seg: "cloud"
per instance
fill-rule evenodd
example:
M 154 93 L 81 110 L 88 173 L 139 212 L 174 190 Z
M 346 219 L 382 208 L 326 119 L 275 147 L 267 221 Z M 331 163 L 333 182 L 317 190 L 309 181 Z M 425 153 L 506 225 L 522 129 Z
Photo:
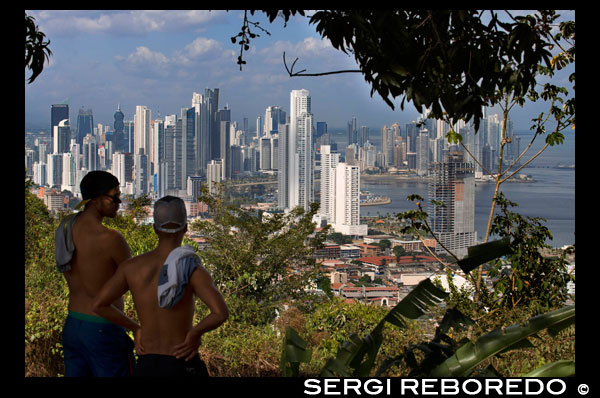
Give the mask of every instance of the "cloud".
M 153 52 L 148 48 L 144 46 L 140 46 L 136 48 L 136 52 L 131 54 L 126 58 L 125 62 L 131 65 L 140 65 L 148 63 L 155 65 L 163 66 L 169 64 L 169 59 L 160 52 Z
M 221 43 L 213 39 L 209 39 L 200 37 L 184 47 L 188 56 L 193 59 L 203 56 L 210 53 L 220 53 L 223 51 L 223 47 Z
M 41 30 L 49 36 L 70 36 L 80 34 L 140 35 L 152 32 L 165 32 L 182 31 L 194 27 L 199 31 L 206 30 L 206 25 L 223 19 L 225 11 L 193 10 L 104 10 L 97 11 L 92 10 L 45 10 L 41 11 L 28 11 L 28 14 L 34 17 Z

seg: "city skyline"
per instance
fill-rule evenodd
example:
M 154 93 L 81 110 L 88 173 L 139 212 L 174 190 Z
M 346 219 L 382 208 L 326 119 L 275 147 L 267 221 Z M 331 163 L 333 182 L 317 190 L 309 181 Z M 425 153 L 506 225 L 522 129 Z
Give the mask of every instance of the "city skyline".
M 103 11 L 28 11 L 51 42 L 50 47 L 53 53 L 41 76 L 33 83 L 25 87 L 26 125 L 36 127 L 50 125 L 49 105 L 69 101 L 72 118 L 80 108 L 92 109 L 95 123 L 112 124 L 115 111 L 119 105 L 127 120 L 132 120 L 137 106 L 146 106 L 156 115 L 178 114 L 181 107 L 188 107 L 194 92 L 201 92 L 208 87 L 219 87 L 224 94 L 220 102 L 231 109 L 231 120 L 240 122 L 245 118 L 252 122 L 270 106 L 280 106 L 286 113 L 290 90 L 304 88 L 312 93 L 314 120 L 326 122 L 331 129 L 344 129 L 348 121 L 356 117 L 359 126 L 379 127 L 397 122 L 402 125 L 418 118 L 419 114 L 411 103 L 406 103 L 404 111 L 400 111 L 401 97 L 394 101 L 396 109 L 392 111 L 377 94 L 370 96 L 370 87 L 359 73 L 344 74 L 318 77 L 289 77 L 283 65 L 282 55 L 284 51 L 289 62 L 298 57 L 298 67 L 312 73 L 343 69 L 358 69 L 353 58 L 334 49 L 328 40 L 322 40 L 306 17 L 293 16 L 284 28 L 281 18 L 270 23 L 261 11 L 249 16 L 250 20 L 259 22 L 271 35 L 255 29 L 260 36 L 253 39 L 249 50 L 243 55 L 246 62 L 241 72 L 236 62 L 240 46 L 231 42 L 231 37 L 238 33 L 242 25 L 243 11 L 147 11 Z M 529 129 L 530 119 L 539 113 L 537 107 L 529 105 L 510 113 L 519 129 Z

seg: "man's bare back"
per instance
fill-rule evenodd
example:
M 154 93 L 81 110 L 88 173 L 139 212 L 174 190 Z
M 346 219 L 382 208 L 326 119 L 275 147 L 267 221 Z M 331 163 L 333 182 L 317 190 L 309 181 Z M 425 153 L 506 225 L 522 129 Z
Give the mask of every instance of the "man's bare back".
M 69 289 L 69 310 L 92 315 L 98 315 L 92 310 L 94 298 L 104 283 L 115 273 L 118 264 L 130 257 L 130 250 L 124 238 L 119 232 L 106 227 L 92 219 L 92 216 L 84 212 L 78 216 L 73 227 L 73 241 L 76 249 L 71 262 L 72 269 L 64 273 Z M 123 298 L 119 297 L 113 304 L 122 311 L 124 307 Z
M 169 355 L 173 355 L 173 347 L 184 340 L 188 332 L 192 327 L 194 309 L 193 296 L 193 283 L 189 284 L 183 297 L 172 309 L 161 309 L 158 304 L 158 280 L 161 269 L 169 253 L 162 253 L 156 249 L 152 251 L 131 259 L 122 264 L 124 274 L 133 298 L 139 321 L 143 328 L 141 344 L 144 348 L 145 353 L 151 353 Z M 195 272 L 191 275 L 193 280 L 197 280 L 200 272 Z

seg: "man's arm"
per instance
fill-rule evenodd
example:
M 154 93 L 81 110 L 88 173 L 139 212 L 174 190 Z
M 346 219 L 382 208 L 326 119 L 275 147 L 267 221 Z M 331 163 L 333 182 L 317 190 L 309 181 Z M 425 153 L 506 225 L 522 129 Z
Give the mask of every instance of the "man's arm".
M 218 327 L 226 321 L 229 315 L 229 311 L 222 295 L 215 286 L 209 273 L 204 267 L 200 266 L 195 269 L 190 278 L 190 282 L 196 295 L 208 306 L 210 313 L 189 331 L 184 342 L 174 347 L 174 355 L 178 358 L 185 357 L 187 361 L 192 358 L 196 353 L 201 342 L 201 336 L 205 333 Z
M 127 316 L 120 310 L 112 304 L 116 300 L 124 295 L 129 289 L 124 271 L 124 266 L 119 266 L 115 273 L 102 287 L 94 300 L 93 307 L 93 311 L 104 318 L 115 324 L 122 326 L 135 332 L 140 328 L 139 324 Z
M 130 248 L 127 242 L 121 233 L 115 230 L 111 230 L 114 234 L 113 241 L 113 259 L 117 265 L 119 265 L 131 257 L 131 253 Z

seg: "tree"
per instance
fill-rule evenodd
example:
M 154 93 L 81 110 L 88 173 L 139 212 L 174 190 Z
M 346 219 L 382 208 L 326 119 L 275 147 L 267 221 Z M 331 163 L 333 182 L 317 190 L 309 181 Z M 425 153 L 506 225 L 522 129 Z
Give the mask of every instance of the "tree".
M 495 175 L 496 184 L 484 240 L 488 242 L 499 186 L 538 156 L 549 146 L 562 143 L 564 136 L 562 132 L 569 127 L 575 128 L 575 100 L 564 87 L 559 87 L 551 82 L 540 84 L 541 78 L 552 78 L 555 72 L 575 61 L 575 21 L 556 23 L 559 16 L 554 10 L 541 10 L 534 14 L 516 17 L 506 10 L 503 19 L 493 10 L 328 10 L 315 12 L 309 19 L 323 38 L 329 39 L 335 48 L 347 54 L 353 54 L 360 69 L 317 73 L 294 72 L 295 60 L 290 69 L 284 59 L 284 64 L 290 76 L 319 76 L 335 73 L 360 72 L 372 87 L 371 96 L 376 92 L 394 110 L 393 98 L 402 97 L 401 110 L 406 100 L 411 101 L 419 113 L 423 113 L 423 108 L 430 110 L 429 117 L 445 121 L 451 126 L 462 119 L 466 122 L 472 120 L 477 132 L 484 107 L 499 105 L 503 111 L 503 124 L 497 174 L 481 166 L 489 175 Z M 527 101 L 536 101 L 541 99 L 549 103 L 549 110 L 531 121 L 535 123 L 531 128 L 535 133 L 532 140 L 512 164 L 504 168 L 504 146 L 511 141 L 506 135 L 507 115 L 515 105 L 521 106 Z M 515 166 L 529 150 L 535 139 L 545 134 L 551 116 L 556 125 L 546 137 L 546 145 L 519 167 Z M 271 22 L 281 14 L 287 23 L 291 15 L 304 14 L 298 10 L 264 10 Z M 460 145 L 476 162 L 480 163 L 462 142 L 462 136 L 451 129 L 447 135 L 448 141 Z M 485 286 L 481 283 L 482 268 L 475 276 L 476 300 Z M 575 72 L 568 77 L 574 92 Z M 557 49 L 558 53 L 554 55 L 550 52 Z
M 329 39 L 334 48 L 353 55 L 359 66 L 359 70 L 349 70 L 315 73 L 293 72 L 295 61 L 291 68 L 284 64 L 290 76 L 319 76 L 335 73 L 360 72 L 372 87 L 371 95 L 376 92 L 394 110 L 393 98 L 402 97 L 401 110 L 405 100 L 411 101 L 421 114 L 424 107 L 431 110 L 431 117 L 447 121 L 452 125 L 459 120 L 472 121 L 478 130 L 484 106 L 492 106 L 503 101 L 503 92 L 509 92 L 519 98 L 524 98 L 537 84 L 538 66 L 542 64 L 549 68 L 556 64 L 564 65 L 574 61 L 574 44 L 558 56 L 553 57 L 550 51 L 562 39 L 574 39 L 574 21 L 562 24 L 560 36 L 550 33 L 558 16 L 554 10 L 541 10 L 538 14 L 513 17 L 508 11 L 503 21 L 495 10 L 327 10 L 314 12 L 309 21 L 323 38 Z M 305 15 L 303 10 L 262 10 L 272 23 L 279 15 L 287 22 L 292 15 Z M 238 64 L 243 59 L 243 50 L 248 50 L 250 41 L 243 40 Z M 246 14 L 240 37 L 249 28 Z
M 29 85 L 37 78 L 44 68 L 44 61 L 49 60 L 49 56 L 53 54 L 49 48 L 50 41 L 45 41 L 45 34 L 41 32 L 35 24 L 35 18 L 28 16 L 25 11 L 25 67 L 30 69 L 33 72 L 28 81 Z
M 395 246 L 394 246 L 392 250 L 395 256 L 396 256 L 396 259 L 399 263 L 401 257 L 405 255 L 406 255 L 406 251 L 403 246 L 399 245 Z
M 550 247 L 544 243 L 547 238 L 551 238 L 551 232 L 541 224 L 542 218 L 524 217 L 508 210 L 509 206 L 513 207 L 518 204 L 508 201 L 502 194 L 496 199 L 502 213 L 495 216 L 492 231 L 502 237 L 511 237 L 511 253 L 504 258 L 496 261 L 490 272 L 490 278 L 497 278 L 493 283 L 499 306 L 511 308 L 524 303 L 532 308 L 535 315 L 557 307 L 566 301 L 568 297 L 567 283 L 572 279 L 566 268 L 567 263 L 565 255 L 572 252 L 572 248 L 563 251 L 559 258 L 544 257 L 540 250 Z
M 298 207 L 287 214 L 281 213 L 251 213 L 235 207 L 225 205 L 223 190 L 214 195 L 210 194 L 205 184 L 201 189 L 200 201 L 208 205 L 212 221 L 194 221 L 190 226 L 190 230 L 206 239 L 208 246 L 199 253 L 204 264 L 211 273 L 216 285 L 226 298 L 233 319 L 259 324 L 270 321 L 274 314 L 275 309 L 285 301 L 306 296 L 306 291 L 320 280 L 319 266 L 313 256 L 314 249 L 322 246 L 328 232 L 327 227 L 316 233 L 315 229 L 316 225 L 312 220 L 318 209 L 318 204 L 313 203 L 308 211 Z

